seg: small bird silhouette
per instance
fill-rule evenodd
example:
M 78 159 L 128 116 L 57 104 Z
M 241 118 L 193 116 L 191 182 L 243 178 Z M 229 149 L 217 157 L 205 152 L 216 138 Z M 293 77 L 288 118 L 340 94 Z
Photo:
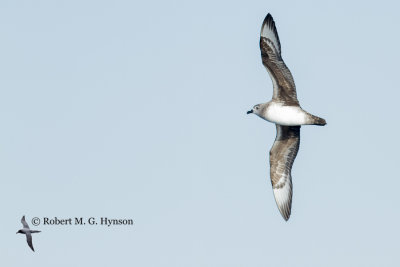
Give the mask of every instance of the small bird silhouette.
M 23 216 L 21 220 L 21 222 L 23 225 L 23 229 L 20 229 L 17 233 L 25 234 L 27 239 L 27 242 L 29 246 L 32 250 L 33 251 L 35 251 L 32 242 L 32 233 L 38 233 L 42 231 L 34 230 L 30 230 L 30 229 L 26 221 L 25 220 L 25 216 Z

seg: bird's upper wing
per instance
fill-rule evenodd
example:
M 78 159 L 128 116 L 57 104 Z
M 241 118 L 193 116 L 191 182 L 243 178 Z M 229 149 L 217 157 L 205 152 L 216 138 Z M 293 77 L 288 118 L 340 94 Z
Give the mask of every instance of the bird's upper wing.
M 33 247 L 32 241 L 32 237 L 31 233 L 27 232 L 26 234 L 27 242 L 30 248 L 34 251 L 35 251 Z
M 25 216 L 23 216 L 21 220 L 21 222 L 23 225 L 23 227 L 29 229 L 29 227 L 25 219 Z
M 289 219 L 291 211 L 292 197 L 292 186 L 291 169 L 299 149 L 300 139 L 300 126 L 283 126 L 276 124 L 277 132 L 275 141 L 270 151 L 270 176 L 276 203 L 281 214 L 286 221 Z
M 276 29 L 274 20 L 269 13 L 264 20 L 261 30 L 260 39 L 260 46 L 263 65 L 265 66 L 273 82 L 273 99 L 282 101 L 288 105 L 299 105 L 297 98 L 296 89 L 292 74 L 285 64 L 281 56 L 281 47 L 278 34 Z

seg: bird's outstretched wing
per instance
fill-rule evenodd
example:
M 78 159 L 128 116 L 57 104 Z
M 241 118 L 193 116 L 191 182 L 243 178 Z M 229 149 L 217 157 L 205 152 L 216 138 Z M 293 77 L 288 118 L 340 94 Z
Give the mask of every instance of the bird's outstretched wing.
M 291 213 L 292 195 L 292 181 L 291 172 L 292 166 L 298 152 L 300 143 L 300 126 L 284 126 L 276 124 L 277 132 L 275 141 L 270 151 L 270 176 L 276 203 L 281 214 L 286 221 L 289 219 Z
M 25 219 L 25 216 L 23 216 L 21 220 L 22 225 L 23 223 L 23 228 L 25 228 L 29 229 L 29 225 L 27 223 Z
M 260 41 L 260 46 L 263 65 L 265 66 L 273 82 L 273 99 L 282 101 L 286 105 L 293 105 L 298 106 L 299 104 L 297 97 L 295 84 L 291 73 L 285 64 L 281 56 L 281 47 L 278 34 L 276 29 L 274 20 L 269 13 L 265 18 L 261 28 Z
M 34 251 L 35 251 L 33 247 L 32 240 L 32 235 L 28 232 L 27 231 L 26 236 L 27 242 L 30 248 Z

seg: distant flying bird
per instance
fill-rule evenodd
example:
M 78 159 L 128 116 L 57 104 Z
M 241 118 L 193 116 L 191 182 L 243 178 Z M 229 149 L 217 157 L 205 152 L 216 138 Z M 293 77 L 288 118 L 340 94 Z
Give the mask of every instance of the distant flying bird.
M 268 72 L 273 82 L 273 95 L 272 100 L 266 103 L 255 105 L 247 114 L 253 113 L 266 120 L 276 124 L 277 133 L 275 141 L 270 151 L 270 176 L 276 203 L 281 214 L 286 221 L 289 219 L 291 213 L 292 197 L 292 184 L 291 169 L 299 149 L 300 139 L 300 125 L 317 125 L 324 126 L 326 121 L 305 111 L 301 108 L 297 97 L 295 84 L 291 73 L 285 64 L 281 56 L 281 47 L 278 34 L 272 17 L 269 13 L 265 18 L 261 28 L 260 45 L 262 61 Z
M 30 230 L 30 229 L 26 221 L 25 220 L 25 216 L 23 216 L 21 220 L 21 222 L 23 225 L 23 229 L 20 229 L 17 233 L 25 234 L 26 236 L 27 242 L 30 248 L 34 251 L 35 251 L 33 247 L 32 240 L 32 233 L 38 233 L 42 231 L 34 230 Z

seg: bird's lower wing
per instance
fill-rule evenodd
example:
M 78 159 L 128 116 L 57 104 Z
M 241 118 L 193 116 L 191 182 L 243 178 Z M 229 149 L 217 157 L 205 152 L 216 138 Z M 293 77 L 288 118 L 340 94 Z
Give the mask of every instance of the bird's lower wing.
M 281 214 L 285 220 L 289 219 L 291 213 L 292 197 L 292 182 L 291 171 L 294 160 L 296 158 L 300 143 L 300 126 L 284 126 L 276 124 L 277 132 L 275 141 L 270 151 L 270 176 L 276 203 Z
M 30 233 L 26 233 L 27 242 L 30 248 L 34 251 L 33 245 L 32 242 L 32 235 Z

